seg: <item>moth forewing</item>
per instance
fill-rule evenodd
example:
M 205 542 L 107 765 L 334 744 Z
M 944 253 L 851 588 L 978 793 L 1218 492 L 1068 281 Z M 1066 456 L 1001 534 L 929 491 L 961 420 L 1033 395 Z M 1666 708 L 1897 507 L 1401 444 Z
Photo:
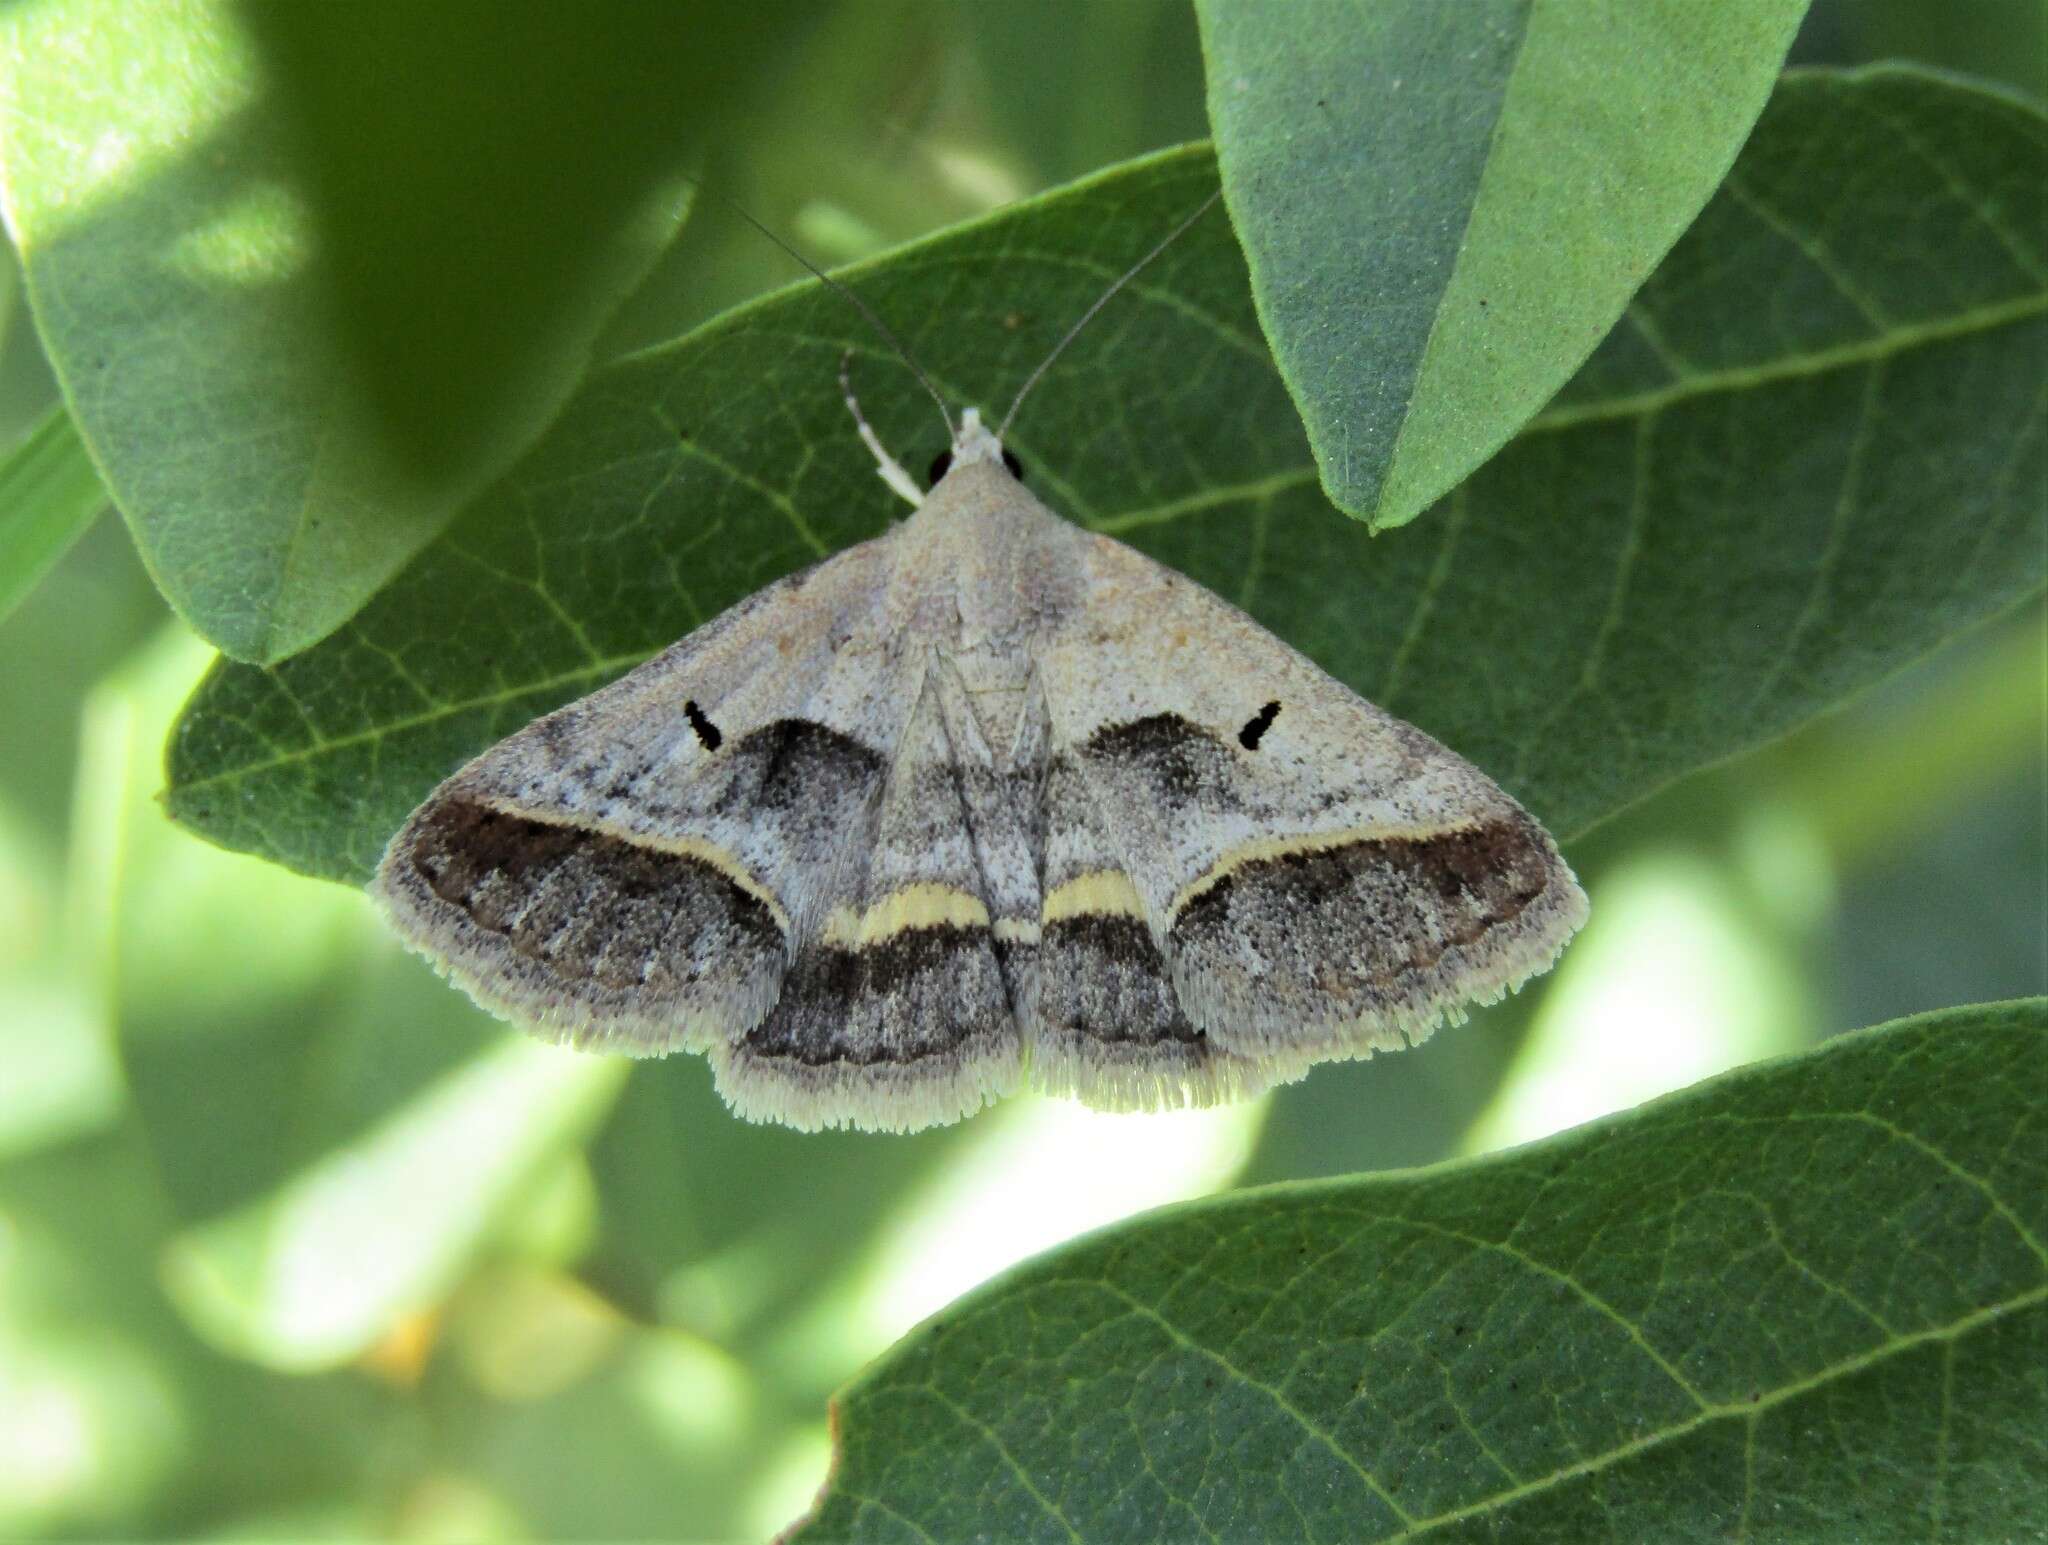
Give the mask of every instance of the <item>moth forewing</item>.
M 861 419 L 888 481 L 920 508 L 886 533 L 751 596 L 622 679 L 506 738 L 442 783 L 393 838 L 373 887 L 401 936 L 492 1011 L 580 1047 L 645 1054 L 703 1051 L 737 1112 L 799 1126 L 905 1130 L 955 1119 L 1025 1084 L 1111 1109 L 1147 1109 L 1239 1098 L 1333 1060 L 1405 1045 L 1548 967 L 1585 916 L 1585 898 L 1542 827 L 1480 772 L 1414 728 L 1376 709 L 1217 596 L 1110 538 L 1075 527 L 1040 504 L 974 409 L 953 423 L 950 462 L 922 499 Z

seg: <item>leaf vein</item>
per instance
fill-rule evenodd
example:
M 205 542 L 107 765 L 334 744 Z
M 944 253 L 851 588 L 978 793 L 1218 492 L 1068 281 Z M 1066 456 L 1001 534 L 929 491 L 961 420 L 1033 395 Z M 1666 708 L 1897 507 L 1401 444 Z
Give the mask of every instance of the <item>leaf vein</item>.
M 1505 1240 L 1491 1240 L 1412 1217 L 1402 1217 L 1400 1223 L 1488 1252 L 1496 1253 L 1571 1290 L 1588 1306 L 1610 1320 L 1700 1409 L 1707 1409 L 1709 1401 L 1674 1364 L 1652 1345 L 1640 1326 L 1570 1272 L 1535 1259 Z
M 1841 93 L 1839 99 L 1877 120 L 1938 176 L 1956 200 L 1970 207 L 1983 225 L 2004 248 L 2022 274 L 2037 285 L 2048 286 L 2048 270 L 2039 257 L 2006 223 L 1995 205 L 1986 200 L 1980 187 L 1966 180 L 1903 119 L 1879 105 L 1871 93 Z
M 1411 615 L 1374 701 L 1384 708 L 1391 704 L 1413 652 L 1434 613 L 1437 599 L 1452 570 L 1456 545 L 1470 515 L 1470 479 L 1453 490 L 1443 519 L 1439 523 L 1439 546 L 1428 575 L 1418 591 Z
M 1964 310 L 1939 321 L 1897 326 L 1887 335 L 1804 353 L 1790 353 L 1761 364 L 1729 367 L 1699 374 L 1684 382 L 1578 406 L 1549 409 L 1523 428 L 1522 435 L 1559 432 L 1594 423 L 1628 419 L 1697 397 L 1749 390 L 1853 367 L 1964 336 L 1990 331 L 2048 313 L 2048 292 Z
M 1040 1490 L 1027 1470 L 993 1429 L 931 1383 L 927 1382 L 920 1386 L 958 1421 L 981 1437 L 999 1457 L 1041 1509 L 1064 1528 L 1069 1538 L 1078 1543 L 1084 1538 L 1063 1511 Z
M 311 743 L 263 760 L 249 762 L 176 784 L 175 791 L 181 793 L 239 780 L 365 742 L 376 744 L 395 734 L 434 723 L 458 713 L 491 707 L 622 671 L 647 660 L 650 650 L 607 658 L 518 687 L 511 687 L 469 698 L 445 702 L 429 711 L 389 721 L 338 737 L 322 738 L 308 726 L 315 738 Z M 298 706 L 291 694 L 280 687 L 287 700 Z
M 1710 1406 L 1688 1417 L 1506 1491 L 1491 1494 L 1417 1522 L 1399 1534 L 1386 1537 L 1389 1541 L 1409 1540 L 1489 1512 L 1692 1433 L 1714 1421 L 1737 1417 L 1751 1419 L 1769 1408 L 1927 1343 L 1951 1342 L 2000 1317 L 2048 1302 L 2047 1284 L 1977 1310 L 1949 1324 L 1918 1332 L 1845 1358 L 1806 1377 L 1757 1394 L 1753 1399 Z
M 1872 362 L 1866 375 L 1854 430 L 1846 454 L 1823 548 L 1800 609 L 1770 667 L 1763 672 L 1747 707 L 1753 717 L 1786 673 L 1811 627 L 1818 619 L 1842 557 L 1846 537 L 1861 490 L 1861 473 L 1875 436 L 1886 365 L 1882 360 Z
M 1895 330 L 1899 324 L 1846 272 L 1822 239 L 1769 206 L 1740 176 L 1732 172 L 1722 185 L 1725 191 L 1763 224 L 1801 253 L 1869 323 L 1874 332 L 1881 335 Z
M 1107 1280 L 1084 1280 L 1081 1285 L 1095 1288 L 1126 1304 L 1131 1311 L 1150 1321 L 1182 1347 L 1212 1361 L 1238 1381 L 1265 1394 L 1274 1406 L 1355 1474 L 1391 1512 L 1405 1524 L 1413 1524 L 1413 1517 L 1395 1501 L 1386 1487 L 1336 1441 L 1334 1437 L 1305 1414 L 1280 1389 L 1250 1375 L 1224 1355 L 1187 1334 L 1155 1308 Z

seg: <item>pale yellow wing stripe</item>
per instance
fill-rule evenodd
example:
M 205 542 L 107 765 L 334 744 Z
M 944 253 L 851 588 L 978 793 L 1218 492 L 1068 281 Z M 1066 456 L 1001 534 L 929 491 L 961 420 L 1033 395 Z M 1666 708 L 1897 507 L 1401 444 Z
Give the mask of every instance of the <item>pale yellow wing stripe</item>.
M 578 831 L 597 833 L 645 850 L 684 857 L 707 865 L 764 906 L 786 939 L 790 933 L 790 920 L 779 899 L 728 850 L 707 841 L 687 835 L 664 835 L 635 831 L 585 812 L 526 807 L 508 799 L 487 796 L 474 796 L 479 805 L 522 820 Z
M 917 883 L 894 892 L 859 912 L 845 904 L 833 908 L 827 917 L 821 939 L 828 945 L 853 951 L 868 947 L 908 930 L 943 926 L 988 927 L 991 918 L 981 898 L 951 886 L 934 883 Z
M 1435 825 L 1415 824 L 1347 828 L 1332 831 L 1259 839 L 1226 851 L 1207 871 L 1185 886 L 1175 895 L 1169 916 L 1177 919 L 1188 905 L 1236 871 L 1258 861 L 1293 854 L 1321 852 L 1367 842 L 1413 842 L 1446 836 L 1473 826 L 1472 820 Z
M 1140 897 L 1128 875 L 1120 871 L 1104 869 L 1083 873 L 1054 888 L 1045 898 L 1041 913 L 1042 922 L 1047 925 L 1068 918 L 1085 915 L 1126 916 L 1143 920 L 1144 916 Z

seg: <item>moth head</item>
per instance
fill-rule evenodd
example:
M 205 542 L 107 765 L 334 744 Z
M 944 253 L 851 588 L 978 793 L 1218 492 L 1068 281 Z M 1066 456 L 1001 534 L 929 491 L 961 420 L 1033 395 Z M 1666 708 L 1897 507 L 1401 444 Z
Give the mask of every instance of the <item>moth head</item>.
M 951 448 L 934 459 L 928 474 L 928 487 L 935 487 L 951 470 L 980 463 L 998 464 L 1021 483 L 1024 475 L 1021 462 L 983 422 L 978 408 L 970 407 L 964 410 L 959 424 L 953 433 Z

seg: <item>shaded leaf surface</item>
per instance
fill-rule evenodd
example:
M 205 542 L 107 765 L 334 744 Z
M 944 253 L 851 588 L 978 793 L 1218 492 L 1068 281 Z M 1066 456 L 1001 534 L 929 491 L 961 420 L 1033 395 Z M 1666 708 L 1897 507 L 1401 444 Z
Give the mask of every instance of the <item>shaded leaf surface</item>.
M 673 233 L 686 201 L 675 174 L 707 159 L 714 133 L 729 121 L 756 131 L 748 93 L 828 8 L 802 0 L 760 0 L 740 8 L 715 0 L 671 0 L 663 6 L 566 7 L 549 0 L 444 0 L 428 9 L 402 0 L 361 0 L 342 8 L 242 0 L 240 12 L 275 84 L 270 95 L 323 239 L 332 307 L 378 421 L 407 464 L 445 475 L 483 459 L 497 470 L 537 430 L 582 372 L 593 332 Z
M 1703 8 L 1686 0 L 1587 0 L 1561 5 L 1512 0 L 1272 7 L 1199 0 L 1211 112 L 1226 195 L 1244 241 L 1260 318 L 1306 426 L 1326 492 L 1339 507 L 1380 527 L 1404 524 L 1453 487 L 1531 418 L 1597 346 L 1633 295 L 1719 184 L 1768 97 L 1807 0 L 1749 0 Z
M 840 1397 L 840 1457 L 817 1516 L 797 1539 L 1431 1539 L 2000 1538 L 2031 1528 L 2047 1505 L 2037 1427 L 2048 1380 L 2048 1149 L 2039 1094 L 2048 1000 L 1934 1014 L 1840 1040 L 1813 1054 L 1738 1072 L 1625 1115 L 1471 1165 L 1250 1191 L 1166 1211 L 1040 1258 L 965 1298 L 904 1341 Z
M 581 377 L 587 345 L 618 294 L 674 230 L 684 193 L 645 162 L 590 143 L 593 124 L 616 127 L 625 88 L 615 77 L 601 114 L 575 95 L 596 90 L 557 48 L 540 56 L 559 89 L 492 92 L 511 54 L 463 45 L 462 21 L 445 13 L 426 39 L 414 8 L 377 10 L 412 27 L 413 53 L 393 49 L 361 6 L 337 13 L 352 46 L 324 48 L 322 85 L 348 94 L 368 69 L 387 88 L 448 109 L 436 136 L 430 112 L 364 114 L 362 89 L 347 96 L 345 128 L 321 116 L 330 96 L 272 75 L 258 41 L 290 65 L 319 8 L 254 6 L 260 40 L 231 0 L 135 7 L 113 0 L 51 0 L 0 16 L 0 187 L 44 342 L 81 432 L 161 589 L 193 628 L 234 658 L 271 662 L 321 639 L 419 551 L 489 476 L 503 469 Z M 579 65 L 617 40 L 579 14 Z M 578 155 L 608 158 L 606 175 L 564 175 Z M 476 141 L 445 131 L 459 121 L 501 158 L 480 171 Z M 641 74 L 673 121 L 675 92 Z M 551 147 L 544 165 L 520 149 L 526 134 Z M 651 131 L 639 137 L 671 158 L 687 152 Z M 430 212 L 420 205 L 458 186 L 490 211 L 448 195 Z
M 2040 114 L 2004 98 L 1899 71 L 1791 76 L 1773 100 L 1733 177 L 1560 400 L 1426 523 L 1374 539 L 1323 499 L 1299 422 L 1259 337 L 1241 260 L 1219 216 L 1201 222 L 1112 306 L 1050 374 L 1009 437 L 1041 498 L 1082 523 L 1117 534 L 1221 592 L 1357 689 L 1472 758 L 1567 837 L 1679 774 L 1774 736 L 2040 586 L 2044 561 L 2042 402 L 2048 386 L 2048 254 L 2042 208 L 2048 153 Z M 202 683 L 169 747 L 170 809 L 199 833 L 312 873 L 360 881 L 410 807 L 462 760 L 544 711 L 602 684 L 776 576 L 880 530 L 896 511 L 847 423 L 835 376 L 847 348 L 869 416 L 906 465 L 922 467 L 943 444 L 935 413 L 837 298 L 811 287 L 784 293 L 596 374 L 532 454 L 331 641 L 269 672 L 224 664 Z M 1104 284 L 1215 187 L 1210 156 L 1196 148 L 1150 159 L 854 270 L 853 281 L 958 400 L 999 405 Z

